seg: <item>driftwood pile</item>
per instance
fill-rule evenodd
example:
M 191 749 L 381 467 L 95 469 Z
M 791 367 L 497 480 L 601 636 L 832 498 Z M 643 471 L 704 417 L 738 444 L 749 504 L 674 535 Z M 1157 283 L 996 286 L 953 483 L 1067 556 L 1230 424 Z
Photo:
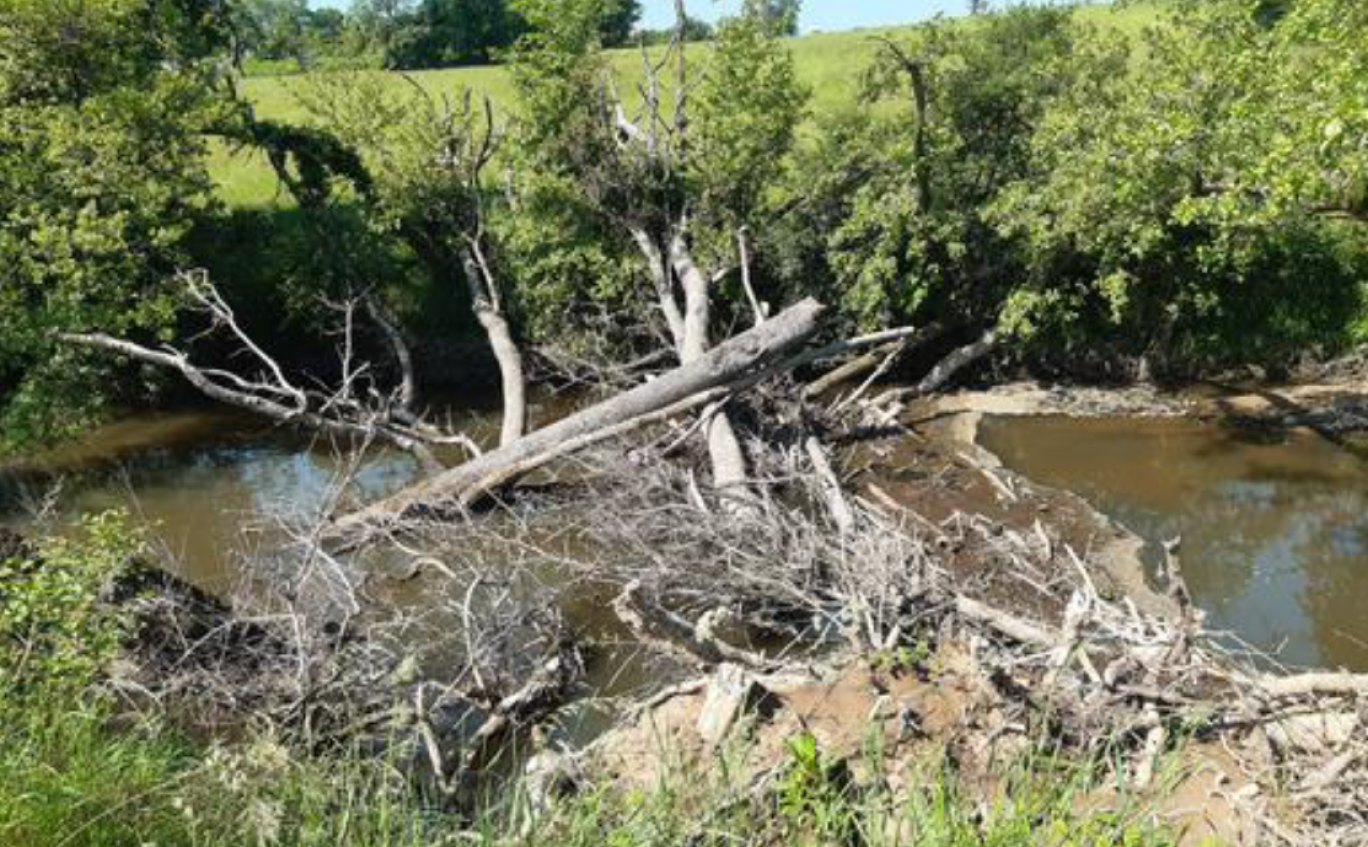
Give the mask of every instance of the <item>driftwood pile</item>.
M 656 492 L 642 498 L 641 488 L 599 501 L 603 515 L 588 520 L 614 557 L 586 566 L 627 585 L 614 604 L 620 618 L 639 638 L 690 665 L 699 675 L 663 695 L 709 691 L 700 725 L 729 727 L 767 678 L 813 673 L 905 647 L 945 644 L 967 645 L 987 687 L 994 689 L 1013 716 L 998 731 L 1021 734 L 1023 746 L 1045 740 L 1074 753 L 1120 763 L 1116 780 L 1140 794 L 1156 788 L 1163 761 L 1184 744 L 1213 744 L 1229 752 L 1248 784 L 1225 798 L 1238 809 L 1249 843 L 1368 844 L 1368 676 L 1335 673 L 1273 674 L 1260 661 L 1225 647 L 1231 641 L 1207 630 L 1184 585 L 1178 542 L 1167 545 L 1165 576 L 1174 615 L 1147 614 L 1132 601 L 1098 589 L 1092 576 L 1095 566 L 1037 522 L 1032 532 L 1017 532 L 982 516 L 959 514 L 935 523 L 882 496 L 862 496 L 837 484 L 823 454 L 795 448 L 769 467 L 774 493 L 752 512 L 706 509 L 685 475 L 659 473 Z M 967 548 L 1010 565 L 989 581 L 967 584 L 949 566 L 949 551 Z M 756 650 L 754 639 L 769 645 L 789 644 L 788 650 Z
M 555 601 L 571 585 L 612 586 L 617 621 L 635 639 L 708 676 L 733 667 L 758 676 L 928 643 L 968 643 L 984 675 L 1019 711 L 1021 732 L 1045 729 L 1079 754 L 1106 752 L 1127 763 L 1125 778 L 1138 789 L 1153 783 L 1159 758 L 1183 738 L 1254 743 L 1263 753 L 1247 763 L 1259 789 L 1236 798 L 1267 837 L 1295 844 L 1364 843 L 1368 835 L 1368 745 L 1363 742 L 1368 678 L 1346 675 L 1272 676 L 1222 649 L 1205 630 L 1184 586 L 1177 548 L 1170 550 L 1168 576 L 1176 616 L 1157 616 L 1096 589 L 1091 564 L 1041 524 L 1024 533 L 968 513 L 933 522 L 870 487 L 851 485 L 830 450 L 848 434 L 895 427 L 899 403 L 937 388 L 994 347 L 991 333 L 954 350 L 914 389 L 864 398 L 897 355 L 940 332 L 897 330 L 817 348 L 807 346 L 821 328 L 822 306 L 805 301 L 631 390 L 435 475 L 386 501 L 300 532 L 290 571 L 265 578 L 273 598 L 248 617 L 263 633 L 243 642 L 241 615 L 190 623 L 163 608 L 158 679 L 179 679 L 168 687 L 132 675 L 124 688 L 155 700 L 197 689 L 244 700 L 243 708 L 292 728 L 314 746 L 404 734 L 439 793 L 456 799 L 475 778 L 498 768 L 507 740 L 550 718 L 576 694 L 584 659 Z M 443 575 L 438 614 L 374 621 L 365 561 L 378 547 Z M 471 516 L 469 507 L 552 461 L 584 463 L 590 480 L 520 524 L 501 512 Z M 706 485 L 707 461 L 675 462 L 726 408 L 727 420 L 748 422 L 746 489 Z M 449 443 L 394 403 L 379 418 L 358 407 L 356 421 L 321 428 L 396 443 Z M 339 401 L 298 392 L 280 378 L 247 388 L 294 401 L 283 418 L 298 421 Z M 950 563 L 967 548 L 1007 564 L 990 584 L 965 584 Z M 402 647 L 416 631 L 455 644 L 435 676 Z M 873 348 L 832 378 L 805 387 L 789 381 L 796 368 Z M 162 351 L 167 365 L 242 392 L 241 379 L 195 368 L 180 354 Z M 338 596 L 321 618 L 300 609 L 321 579 Z M 825 410 L 812 405 L 817 396 L 856 378 L 863 384 Z M 629 434 L 637 435 L 627 455 L 602 446 Z M 166 644 L 180 645 L 175 670 L 166 667 Z M 223 671 L 250 653 L 250 673 Z M 719 699 L 719 709 L 734 712 L 745 696 Z M 110 347 L 110 339 L 81 338 L 74 343 Z M 124 346 L 118 352 L 146 360 L 149 352 Z

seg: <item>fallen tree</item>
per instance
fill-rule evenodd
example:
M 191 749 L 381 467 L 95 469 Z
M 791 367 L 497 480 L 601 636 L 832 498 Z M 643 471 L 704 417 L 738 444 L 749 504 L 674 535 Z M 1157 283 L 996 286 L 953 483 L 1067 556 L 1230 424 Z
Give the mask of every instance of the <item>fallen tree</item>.
M 102 333 L 69 333 L 58 336 L 66 344 L 101 351 L 178 373 L 208 398 L 283 423 L 362 443 L 381 442 L 413 454 L 430 473 L 441 469 L 432 449 L 442 446 L 458 446 L 477 456 L 481 450 L 468 436 L 426 424 L 414 410 L 415 390 L 411 355 L 401 336 L 377 303 L 369 297 L 334 305 L 342 315 L 338 358 L 339 384 L 324 388 L 309 385 L 287 373 L 286 367 L 243 329 L 231 307 L 202 270 L 179 274 L 188 302 L 210 322 L 211 330 L 236 346 L 236 370 L 196 362 L 191 352 L 168 345 L 157 348 Z M 390 390 L 381 384 L 371 363 L 358 360 L 356 314 L 363 309 L 371 316 L 401 372 L 398 386 Z
M 592 438 L 595 433 L 615 433 L 634 422 L 646 423 L 660 411 L 695 399 L 712 389 L 738 383 L 803 345 L 819 331 L 825 307 L 809 298 L 772 319 L 707 351 L 693 362 L 448 471 L 439 474 L 393 496 L 335 521 L 324 533 L 324 540 L 345 548 L 363 545 L 414 519 L 464 508 L 499 482 L 507 480 L 509 472 L 526 473 L 560 455 L 565 444 Z

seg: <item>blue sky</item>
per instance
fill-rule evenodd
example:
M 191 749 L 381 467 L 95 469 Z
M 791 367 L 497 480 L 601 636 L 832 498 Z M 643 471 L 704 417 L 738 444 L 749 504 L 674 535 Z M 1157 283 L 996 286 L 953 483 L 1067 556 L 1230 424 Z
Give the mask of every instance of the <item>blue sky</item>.
M 805 31 L 819 30 L 830 31 L 924 20 L 940 12 L 954 14 L 964 13 L 967 5 L 966 0 L 804 0 L 801 27 Z M 714 21 L 721 16 L 734 13 L 740 4 L 740 0 L 689 0 L 688 9 L 692 16 Z M 673 21 L 673 0 L 644 0 L 645 14 L 643 22 L 648 27 L 662 27 Z M 313 0 L 312 6 L 350 7 L 350 0 Z

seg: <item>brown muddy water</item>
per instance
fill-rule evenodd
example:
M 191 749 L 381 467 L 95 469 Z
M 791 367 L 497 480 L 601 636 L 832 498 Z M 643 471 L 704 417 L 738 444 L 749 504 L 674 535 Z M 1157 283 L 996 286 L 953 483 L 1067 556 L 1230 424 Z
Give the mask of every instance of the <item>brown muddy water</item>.
M 985 418 L 978 441 L 1014 470 L 1038 482 L 1076 492 L 1147 540 L 1146 559 L 1152 580 L 1163 540 L 1181 536 L 1184 572 L 1197 602 L 1207 611 L 1209 628 L 1225 631 L 1291 666 L 1328 666 L 1368 672 L 1368 440 L 1331 439 L 1306 431 L 1267 431 L 1185 419 L 1083 419 L 1059 417 Z
M 1147 539 L 1150 565 L 1157 565 L 1159 540 L 1182 535 L 1187 578 L 1212 627 L 1227 631 L 1291 665 L 1328 665 L 1368 671 L 1368 459 L 1368 442 L 1332 442 L 1307 432 L 1264 433 L 1187 420 L 1043 418 L 988 418 L 979 439 L 1013 468 L 1042 483 L 1075 491 Z M 322 509 L 343 466 L 332 448 L 241 415 L 219 410 L 145 415 L 99 430 L 77 445 L 0 467 L 0 524 L 30 527 L 34 510 L 47 502 L 59 524 L 80 513 L 123 507 L 151 526 L 176 574 L 221 597 L 242 588 L 241 563 L 279 542 L 274 527 L 255 525 L 263 512 L 305 519 Z M 601 590 L 575 588 L 563 598 L 574 627 L 609 645 L 591 664 L 590 689 L 596 697 L 624 693 L 661 680 L 660 668 L 644 666 L 617 623 Z M 419 470 L 407 455 L 377 450 L 359 471 L 357 494 L 364 500 L 380 497 L 413 481 Z M 432 585 L 420 579 L 385 593 L 404 602 L 431 602 Z M 494 416 L 472 410 L 463 421 L 486 440 L 497 438 Z M 564 410 L 550 402 L 538 417 L 557 417 Z
M 253 418 L 222 411 L 191 411 L 149 414 L 97 429 L 79 443 L 0 468 L 0 522 L 23 528 L 47 509 L 47 518 L 59 527 L 78 514 L 120 508 L 151 529 L 154 541 L 164 548 L 164 561 L 175 574 L 213 594 L 226 596 L 239 586 L 239 557 L 250 554 L 254 538 L 269 540 L 269 527 L 243 533 L 265 513 L 303 521 L 319 513 L 344 466 L 326 443 L 317 444 Z M 356 476 L 357 489 L 368 496 L 382 496 L 399 488 L 416 477 L 418 465 L 406 454 L 380 452 L 373 455 Z
M 148 529 L 164 555 L 157 557 L 174 574 L 216 596 L 233 601 L 252 592 L 246 562 L 260 563 L 285 541 L 277 521 L 262 521 L 267 514 L 306 524 L 328 505 L 346 462 L 332 446 L 231 411 L 193 410 L 142 415 L 94 431 L 77 444 L 0 466 L 0 525 L 26 531 L 60 531 L 81 514 L 123 508 Z M 590 588 L 575 588 L 564 597 L 565 616 L 580 633 L 606 644 L 591 657 L 587 687 L 596 698 L 631 692 L 660 677 L 659 669 L 645 665 L 620 631 L 607 599 Z M 374 500 L 414 482 L 420 471 L 412 457 L 395 451 L 372 450 L 353 480 L 358 501 Z M 428 628 L 440 627 L 446 598 L 433 595 L 438 578 L 395 579 L 365 592 L 413 609 Z M 497 415 L 476 409 L 451 413 L 462 430 L 488 446 L 498 440 Z M 587 739 L 605 726 L 608 715 L 590 705 L 571 719 L 570 735 Z M 552 398 L 533 409 L 539 425 L 563 415 L 572 401 Z M 457 656 L 433 639 L 423 663 L 436 673 Z M 34 520 L 39 512 L 47 513 L 40 526 Z

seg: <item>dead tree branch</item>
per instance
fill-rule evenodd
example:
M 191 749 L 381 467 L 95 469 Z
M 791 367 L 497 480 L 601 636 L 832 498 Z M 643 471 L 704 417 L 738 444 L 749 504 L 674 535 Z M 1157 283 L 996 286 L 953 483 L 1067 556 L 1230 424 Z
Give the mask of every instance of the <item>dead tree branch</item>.
M 772 320 L 705 353 L 696 361 L 536 432 L 337 521 L 327 532 L 330 541 L 346 546 L 364 543 L 415 518 L 456 508 L 488 478 L 504 474 L 511 468 L 532 469 L 535 457 L 555 458 L 562 444 L 618 426 L 682 402 L 706 391 L 740 381 L 807 341 L 818 331 L 824 308 L 811 299 L 792 307 Z

